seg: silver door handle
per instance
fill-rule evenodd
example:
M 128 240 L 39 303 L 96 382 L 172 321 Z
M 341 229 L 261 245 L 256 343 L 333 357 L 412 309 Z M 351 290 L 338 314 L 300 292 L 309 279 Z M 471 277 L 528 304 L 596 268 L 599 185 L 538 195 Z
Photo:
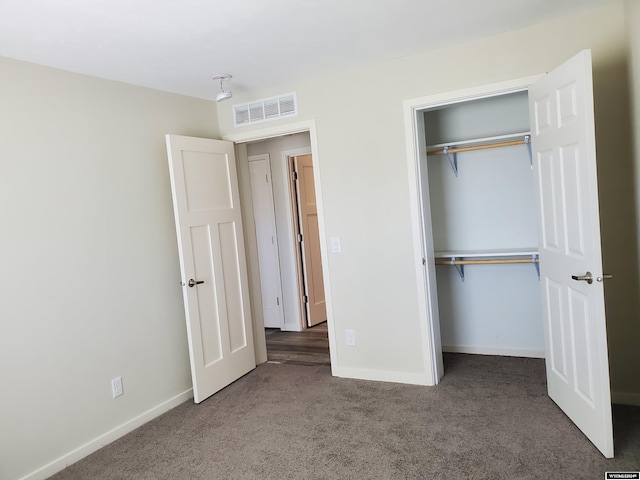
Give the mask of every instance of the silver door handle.
M 589 284 L 593 284 L 593 278 L 591 272 L 586 272 L 586 274 L 584 275 L 572 275 L 571 279 L 578 281 L 585 281 Z
M 202 284 L 205 282 L 203 281 L 196 281 L 193 279 L 189 279 L 188 284 L 186 284 L 190 287 L 194 287 L 196 285 Z
M 613 275 L 611 274 L 601 274 L 603 275 L 598 277 L 597 276 L 596 281 L 601 282 L 606 279 L 612 279 L 613 277 Z

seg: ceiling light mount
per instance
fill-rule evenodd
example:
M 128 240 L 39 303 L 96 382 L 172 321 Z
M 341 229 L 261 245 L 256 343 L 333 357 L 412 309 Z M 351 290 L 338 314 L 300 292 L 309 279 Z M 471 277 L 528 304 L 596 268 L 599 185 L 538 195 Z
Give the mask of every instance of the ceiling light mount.
M 232 98 L 232 92 L 228 91 L 224 91 L 223 82 L 232 78 L 232 75 L 228 74 L 218 74 L 213 77 L 214 80 L 220 80 L 220 89 L 221 91 L 217 94 L 215 98 L 216 102 L 218 102 Z

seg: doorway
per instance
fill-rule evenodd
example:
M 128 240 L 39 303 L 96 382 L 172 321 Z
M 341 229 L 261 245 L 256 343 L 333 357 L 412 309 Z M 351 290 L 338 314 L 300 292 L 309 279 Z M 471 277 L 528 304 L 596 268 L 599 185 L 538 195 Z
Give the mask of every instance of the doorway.
M 278 244 L 280 248 L 281 276 L 285 323 L 284 330 L 299 331 L 305 328 L 304 317 L 300 315 L 300 297 L 296 280 L 298 276 L 294 253 L 296 246 L 294 240 L 292 210 L 287 173 L 287 158 L 293 156 L 311 154 L 316 172 L 322 167 L 317 152 L 317 141 L 315 131 L 315 121 L 305 121 L 294 124 L 224 137 L 236 144 L 241 200 L 244 206 L 244 220 L 247 243 L 247 256 L 251 289 L 254 336 L 257 364 L 267 361 L 266 335 L 262 309 L 254 307 L 261 304 L 261 292 L 259 274 L 259 267 L 253 218 L 250 178 L 247 158 L 249 154 L 266 153 L 256 150 L 261 142 L 270 142 L 269 154 L 271 161 L 275 214 L 277 221 Z M 329 347 L 329 359 L 333 362 L 332 354 L 335 350 L 331 309 L 330 280 L 325 275 L 322 280 L 327 313 L 324 326 Z M 320 239 L 326 238 L 322 210 L 322 191 L 316 176 L 313 182 L 317 207 L 317 231 Z M 327 249 L 324 241 L 319 241 L 321 267 L 326 270 L 327 266 Z
M 263 308 L 265 317 L 265 327 L 276 328 L 287 331 L 301 331 L 310 326 L 326 321 L 326 314 L 321 250 L 314 177 L 314 166 L 307 132 L 294 135 L 264 140 L 247 144 L 246 149 L 250 167 L 253 213 L 252 218 L 256 229 L 258 249 L 259 272 L 262 282 L 262 305 L 267 305 L 266 296 L 272 295 L 274 305 L 277 300 L 277 292 L 272 292 L 274 279 L 282 284 L 283 319 L 279 326 L 268 322 L 267 309 Z M 268 219 L 270 210 L 274 211 L 273 226 L 261 240 L 261 225 Z M 265 244 L 275 249 L 274 262 L 265 262 L 265 248 L 259 248 Z M 254 165 L 262 159 L 264 166 L 270 165 L 270 171 L 256 170 Z M 270 199 L 274 208 L 264 208 Z M 264 185 L 269 187 L 267 195 L 263 190 Z M 270 271 L 279 268 L 275 275 Z
M 443 352 L 544 358 L 544 342 L 539 271 L 537 215 L 530 145 L 529 109 L 527 89 L 438 106 L 421 111 L 425 131 L 426 151 L 419 164 L 425 208 L 429 208 L 434 252 L 438 308 L 441 316 L 440 333 Z

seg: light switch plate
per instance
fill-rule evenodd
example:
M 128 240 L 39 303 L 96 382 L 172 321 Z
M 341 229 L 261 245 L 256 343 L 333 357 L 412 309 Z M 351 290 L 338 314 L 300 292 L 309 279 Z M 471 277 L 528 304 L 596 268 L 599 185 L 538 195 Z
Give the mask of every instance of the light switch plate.
M 346 346 L 351 346 L 355 347 L 356 346 L 356 342 L 355 331 L 353 330 L 345 330 L 345 340 Z
M 331 237 L 330 241 L 331 247 L 331 252 L 334 253 L 341 253 L 341 246 L 340 237 Z

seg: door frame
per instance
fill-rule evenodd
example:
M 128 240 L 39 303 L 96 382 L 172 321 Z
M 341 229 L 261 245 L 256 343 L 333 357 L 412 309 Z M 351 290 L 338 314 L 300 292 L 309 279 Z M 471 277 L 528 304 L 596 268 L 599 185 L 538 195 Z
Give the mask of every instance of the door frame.
M 444 374 L 439 323 L 436 319 L 438 314 L 431 309 L 437 302 L 435 272 L 427 267 L 433 259 L 433 245 L 430 233 L 431 225 L 424 221 L 425 215 L 429 216 L 431 212 L 424 212 L 422 198 L 420 167 L 421 159 L 426 159 L 426 138 L 423 119 L 420 114 L 425 110 L 447 105 L 496 96 L 525 90 L 544 74 L 530 76 L 451 92 L 446 92 L 403 101 L 406 149 L 407 154 L 410 206 L 415 271 L 418 291 L 418 308 L 419 320 L 423 341 L 423 362 L 425 374 L 428 385 L 437 385 Z
M 308 132 L 310 138 L 311 150 L 315 171 L 314 182 L 318 212 L 318 220 L 321 242 L 320 242 L 323 272 L 329 272 L 327 243 L 323 240 L 328 238 L 326 232 L 322 186 L 320 181 L 322 165 L 318 149 L 317 131 L 315 120 L 308 120 L 261 129 L 223 135 L 222 139 L 233 142 L 237 145 L 250 142 L 261 141 L 292 134 Z M 329 275 L 323 275 L 327 313 L 327 323 L 330 355 L 332 372 L 336 370 L 336 341 L 333 318 L 333 306 Z M 267 362 L 265 333 L 261 315 L 253 315 L 253 328 L 254 344 L 256 352 L 256 364 Z M 256 303 L 254 298 L 252 294 L 252 303 Z

